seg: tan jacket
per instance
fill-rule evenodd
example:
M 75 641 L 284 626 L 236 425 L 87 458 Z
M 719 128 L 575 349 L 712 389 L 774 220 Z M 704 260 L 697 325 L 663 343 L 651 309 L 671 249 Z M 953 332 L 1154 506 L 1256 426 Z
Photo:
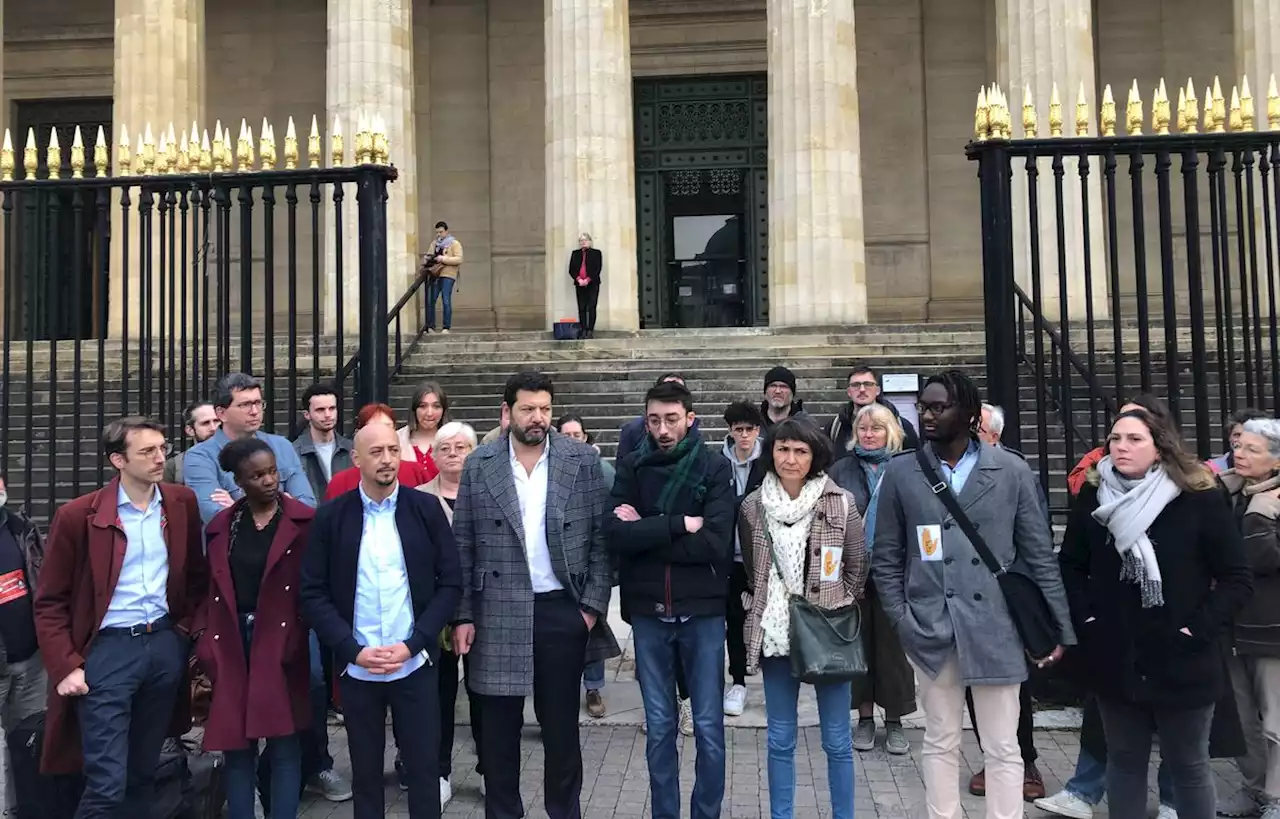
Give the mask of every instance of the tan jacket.
M 459 278 L 460 267 L 463 262 L 463 245 L 454 237 L 451 242 L 445 249 L 439 263 L 431 267 L 429 272 L 438 277 L 455 279 Z
M 807 568 L 804 593 L 809 602 L 828 610 L 843 608 L 862 598 L 870 565 L 865 546 L 862 521 L 853 498 L 828 478 L 810 529 L 807 550 Z M 746 604 L 748 611 L 744 634 L 747 652 L 747 671 L 752 674 L 758 669 L 763 643 L 761 620 L 767 600 L 769 574 L 772 569 L 771 551 L 766 538 L 766 523 L 759 489 L 746 497 L 740 509 L 739 526 L 744 568 L 748 577 L 749 599 Z M 842 547 L 842 568 L 837 580 L 822 582 L 822 549 L 827 546 Z M 730 605 L 742 603 L 731 600 Z

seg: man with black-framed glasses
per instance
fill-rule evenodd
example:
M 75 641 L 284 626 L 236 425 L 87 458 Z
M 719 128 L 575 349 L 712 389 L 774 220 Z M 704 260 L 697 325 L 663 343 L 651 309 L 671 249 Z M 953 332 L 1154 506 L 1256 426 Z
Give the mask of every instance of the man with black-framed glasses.
M 925 444 L 914 455 L 895 458 L 884 468 L 872 554 L 872 575 L 884 608 L 917 675 L 926 722 L 922 769 L 930 819 L 958 819 L 962 812 L 959 797 L 959 756 L 966 685 L 971 689 L 983 741 L 987 819 L 1020 819 L 1023 814 L 1024 765 L 1018 742 L 1019 688 L 1028 675 L 1028 659 L 998 582 L 979 551 L 982 543 L 1003 569 L 1015 564 L 1039 587 L 1056 621 L 1059 645 L 1046 656 L 1032 658 L 1042 668 L 1057 662 L 1075 639 L 1051 534 L 1029 466 L 1018 456 L 978 440 L 982 399 L 970 378 L 954 370 L 928 378 L 918 396 L 917 408 Z
M 843 406 L 828 428 L 828 435 L 832 440 L 837 459 L 851 452 L 854 441 L 854 421 L 859 410 L 873 403 L 879 403 L 891 411 L 902 427 L 904 435 L 903 450 L 913 450 L 919 447 L 919 439 L 916 430 L 909 420 L 902 418 L 897 407 L 891 402 L 882 397 L 879 374 L 871 365 L 857 364 L 850 370 L 847 380 L 847 395 L 850 402 Z
M 230 473 L 222 471 L 218 463 L 219 453 L 230 441 L 254 436 L 268 443 L 276 457 L 280 483 L 288 495 L 312 507 L 316 507 L 316 500 L 310 483 L 291 442 L 286 438 L 261 431 L 267 409 L 263 399 L 261 386 L 257 380 L 245 373 L 231 373 L 220 379 L 215 387 L 211 401 L 221 426 L 209 439 L 188 450 L 184 457 L 183 482 L 196 493 L 202 520 L 206 526 L 218 512 L 231 506 L 243 493 Z

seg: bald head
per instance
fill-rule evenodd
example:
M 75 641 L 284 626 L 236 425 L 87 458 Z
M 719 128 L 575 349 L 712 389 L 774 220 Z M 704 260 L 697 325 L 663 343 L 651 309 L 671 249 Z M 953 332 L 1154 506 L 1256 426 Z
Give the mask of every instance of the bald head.
M 399 439 L 394 430 L 382 424 L 368 424 L 357 432 L 354 440 L 353 459 L 355 465 L 359 470 L 366 493 L 373 497 L 385 497 L 396 482 L 400 459 Z

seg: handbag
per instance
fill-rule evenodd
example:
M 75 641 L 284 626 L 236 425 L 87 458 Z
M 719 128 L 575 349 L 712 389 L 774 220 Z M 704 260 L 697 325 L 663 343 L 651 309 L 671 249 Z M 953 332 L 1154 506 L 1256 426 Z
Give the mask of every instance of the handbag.
M 804 596 L 787 589 L 788 600 L 790 659 L 793 677 L 802 682 L 817 684 L 847 682 L 864 678 L 868 672 L 864 646 L 861 636 L 861 612 L 857 603 L 834 610 L 824 609 L 808 601 Z M 775 569 L 785 584 L 776 550 L 766 523 L 765 537 Z M 848 497 L 842 494 L 846 520 L 848 516 Z
M 932 491 L 941 501 L 983 561 L 996 578 L 1012 620 L 1028 656 L 1034 661 L 1048 657 L 1062 642 L 1058 624 L 1039 585 L 1028 575 L 1011 567 L 1007 568 L 999 563 L 960 506 L 957 498 L 947 482 L 941 480 L 936 469 L 926 456 L 923 447 L 916 450 L 916 459 Z

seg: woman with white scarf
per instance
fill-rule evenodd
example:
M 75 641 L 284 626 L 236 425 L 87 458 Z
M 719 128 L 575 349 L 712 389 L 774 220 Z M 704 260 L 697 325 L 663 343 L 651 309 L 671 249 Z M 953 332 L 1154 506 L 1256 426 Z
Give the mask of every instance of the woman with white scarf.
M 852 498 L 825 475 L 833 457 L 827 436 L 807 418 L 790 418 L 773 428 L 761 459 L 766 472 L 762 487 L 744 498 L 739 521 L 744 566 L 749 587 L 745 636 L 748 673 L 761 672 L 764 682 L 767 720 L 768 778 L 772 819 L 791 819 L 794 815 L 795 761 L 799 681 L 792 676 L 789 658 L 789 595 L 802 593 L 809 602 L 824 609 L 841 609 L 861 599 L 869 568 L 861 518 Z M 816 685 L 822 743 L 827 759 L 833 819 L 854 819 L 854 769 L 850 719 L 850 682 Z
M 1242 542 L 1226 500 L 1210 471 L 1189 454 L 1172 426 L 1156 423 L 1144 410 L 1122 412 L 1114 422 L 1104 456 L 1077 498 L 1059 556 L 1073 618 L 1101 714 L 1107 742 L 1107 799 L 1112 816 L 1147 816 L 1148 772 L 1154 725 L 1164 762 L 1170 766 L 1179 819 L 1211 819 L 1215 814 L 1215 795 L 1208 748 L 1214 705 L 1225 688 L 1223 664 L 1217 643 L 1251 594 L 1251 578 Z

